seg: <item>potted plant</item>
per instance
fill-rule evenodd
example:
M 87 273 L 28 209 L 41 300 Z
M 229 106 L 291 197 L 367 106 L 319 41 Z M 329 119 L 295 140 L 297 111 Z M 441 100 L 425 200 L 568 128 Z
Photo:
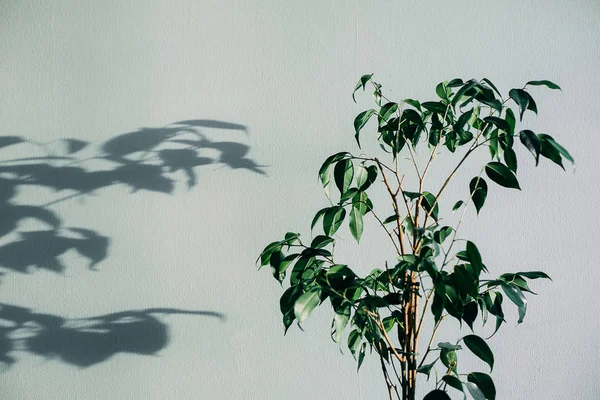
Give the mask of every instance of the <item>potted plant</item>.
M 479 213 L 493 184 L 518 190 L 516 150 L 519 141 L 533 156 L 536 166 L 543 157 L 564 168 L 563 159 L 573 162 L 571 155 L 550 136 L 519 127 L 525 112 L 537 112 L 537 105 L 528 90 L 537 86 L 560 90 L 558 85 L 546 80 L 529 82 L 522 88 L 511 89 L 505 99 L 490 80 L 467 80 L 455 79 L 438 84 L 435 90 L 438 100 L 421 102 L 410 99 L 395 103 L 382 94 L 382 86 L 366 75 L 361 77 L 353 93 L 372 85 L 375 107 L 362 112 L 354 119 L 355 137 L 360 149 L 360 133 L 371 118 L 377 121 L 377 139 L 387 158 L 341 152 L 327 157 L 317 175 L 331 204 L 317 212 L 312 220 L 311 229 L 319 228 L 319 234 L 304 242 L 298 233 L 287 233 L 283 239 L 269 244 L 257 260 L 259 267 L 269 265 L 275 279 L 287 287 L 280 300 L 285 332 L 295 320 L 299 325 L 308 318 L 313 310 L 327 300 L 333 310 L 332 337 L 335 342 L 345 342 L 360 366 L 368 352 L 377 356 L 390 399 L 414 400 L 419 373 L 426 377 L 431 388 L 424 399 L 449 399 L 448 390 L 453 389 L 478 399 L 495 399 L 496 391 L 492 378 L 485 372 L 465 372 L 458 369 L 457 359 L 460 351 L 469 351 L 489 365 L 490 372 L 494 364 L 494 355 L 485 338 L 473 332 L 475 320 L 494 321 L 494 335 L 504 321 L 506 298 L 517 307 L 520 324 L 525 316 L 527 304 L 524 293 L 532 293 L 528 281 L 549 276 L 542 271 L 504 273 L 491 278 L 474 241 L 460 239 L 458 232 L 466 210 L 472 204 Z M 334 259 L 335 234 L 346 220 L 353 237 L 359 242 L 363 233 L 364 218 L 373 218 L 389 240 L 393 261 L 362 276 L 353 268 Z M 465 196 L 451 208 L 461 216 L 455 224 L 445 225 L 439 211 L 448 186 L 469 157 L 487 147 L 491 159 L 465 181 Z M 436 333 L 444 320 L 451 318 L 466 324 L 472 332 L 453 343 L 436 341 Z M 454 167 L 446 172 L 445 179 L 435 188 L 428 178 L 429 169 L 440 152 L 447 152 L 456 159 Z M 375 185 L 383 185 L 389 199 L 389 210 L 385 213 L 381 204 L 375 205 L 368 194 Z M 428 146 L 427 158 L 420 160 L 416 154 L 418 147 Z M 399 167 L 400 160 L 409 159 L 410 171 Z M 426 318 L 432 318 L 431 324 L 423 324 Z M 407 183 L 411 172 L 413 186 Z

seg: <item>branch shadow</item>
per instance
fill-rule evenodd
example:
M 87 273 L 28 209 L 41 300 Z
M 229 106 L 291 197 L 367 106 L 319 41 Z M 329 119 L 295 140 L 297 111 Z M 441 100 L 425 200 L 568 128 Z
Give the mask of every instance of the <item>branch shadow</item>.
M 0 151 L 18 146 L 19 154 L 30 152 L 31 156 L 0 160 L 0 277 L 8 272 L 26 274 L 42 270 L 62 274 L 67 267 L 60 258 L 71 250 L 87 260 L 87 268 L 95 271 L 108 256 L 111 238 L 84 227 L 65 226 L 63 219 L 51 206 L 74 198 L 95 194 L 102 189 L 118 185 L 127 187 L 131 194 L 144 191 L 172 194 L 182 180 L 189 191 L 199 185 L 198 168 L 209 166 L 225 167 L 266 176 L 265 167 L 249 157 L 250 147 L 242 142 L 217 140 L 205 130 L 228 130 L 248 134 L 247 126 L 221 121 L 202 119 L 192 119 L 173 123 L 164 127 L 146 128 L 118 135 L 97 146 L 79 139 L 67 138 L 43 144 L 20 136 L 0 136 Z M 87 367 L 107 360 L 116 353 L 154 354 L 168 344 L 168 326 L 156 316 L 183 314 L 223 318 L 222 314 L 210 311 L 189 311 L 174 309 L 133 310 L 82 319 L 67 319 L 60 316 L 40 313 L 14 305 L 0 304 L 0 361 L 12 366 L 16 360 L 11 353 L 19 351 L 56 359 L 80 367 Z M 63 196 L 40 205 L 24 204 L 19 198 L 19 192 L 29 186 L 45 188 Z M 33 219 L 42 227 L 35 230 L 22 230 L 23 222 Z
M 79 319 L 68 319 L 55 315 L 34 312 L 26 308 L 0 303 L 0 362 L 10 365 L 17 362 L 12 353 L 25 352 L 51 359 L 55 359 L 82 368 L 89 367 L 108 360 L 113 356 L 122 353 L 129 353 L 141 355 L 154 355 L 166 347 L 169 341 L 169 326 L 159 319 L 157 315 L 191 315 L 217 318 L 223 320 L 224 316 L 219 313 L 207 311 L 192 311 L 164 308 L 133 310 Z

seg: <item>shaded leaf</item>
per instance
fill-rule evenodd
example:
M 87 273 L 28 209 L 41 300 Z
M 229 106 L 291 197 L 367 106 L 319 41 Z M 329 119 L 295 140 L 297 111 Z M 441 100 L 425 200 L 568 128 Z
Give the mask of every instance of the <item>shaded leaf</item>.
M 496 396 L 496 389 L 493 381 L 491 377 L 485 373 L 477 372 L 472 372 L 467 375 L 468 382 L 474 383 L 480 390 L 484 395 L 486 399 L 491 400 L 495 400 Z
M 320 302 L 321 288 L 314 288 L 301 295 L 296 301 L 294 305 L 294 312 L 295 316 L 299 323 L 301 323 L 307 319 L 316 306 L 318 306 Z
M 334 206 L 336 207 L 332 207 L 325 212 L 323 219 L 323 227 L 324 233 L 328 236 L 332 236 L 339 228 L 345 218 L 346 212 L 344 208 L 339 206 Z
M 334 168 L 334 177 L 336 185 L 340 191 L 343 195 L 349 188 L 353 179 L 354 173 L 354 169 L 352 160 L 348 159 L 338 161 Z
M 541 145 L 542 147 L 541 141 L 535 133 L 530 130 L 522 130 L 519 134 L 520 139 L 524 146 L 534 155 L 536 162 L 536 167 L 539 162 L 539 157 L 541 150 Z
M 487 197 L 488 187 L 486 182 L 483 178 L 479 177 L 474 177 L 470 182 L 469 186 L 470 190 L 471 198 L 476 209 L 478 214 L 483 206 Z
M 450 396 L 444 391 L 439 389 L 437 389 L 428 393 L 423 399 L 424 400 L 451 400 Z
M 481 391 L 477 385 L 471 382 L 464 382 L 464 386 L 466 387 L 473 398 L 475 400 L 486 400 L 485 396 L 482 391 Z
M 485 341 L 485 340 L 478 336 L 473 334 L 463 337 L 463 341 L 469 350 L 478 357 L 489 365 L 491 370 L 493 369 L 494 359 L 493 353 Z
M 485 171 L 488 177 L 493 181 L 503 187 L 519 189 L 520 191 L 520 187 L 516 177 L 510 169 L 504 165 L 498 162 L 489 162 L 485 167 Z
M 358 115 L 357 116 L 354 121 L 355 134 L 355 138 L 360 149 L 360 147 L 359 134 L 361 130 L 371 117 L 371 116 L 377 112 L 373 109 L 371 109 L 363 112 Z
M 555 89 L 562 90 L 558 85 L 548 80 L 541 80 L 537 81 L 531 81 L 527 82 L 526 86 L 528 85 L 539 86 L 543 85 L 551 89 Z

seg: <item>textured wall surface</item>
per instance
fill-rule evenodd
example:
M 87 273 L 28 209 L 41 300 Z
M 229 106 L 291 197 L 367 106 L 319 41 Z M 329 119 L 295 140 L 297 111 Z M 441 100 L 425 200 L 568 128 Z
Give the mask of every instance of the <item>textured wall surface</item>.
M 534 79 L 549 79 L 561 84 L 563 92 L 534 89 L 540 113 L 526 118 L 531 129 L 553 135 L 577 158 L 576 172 L 543 161 L 537 169 L 526 151 L 519 152 L 521 192 L 493 188 L 478 219 L 472 211 L 462 233 L 477 242 L 488 267 L 494 272 L 544 269 L 555 281 L 536 283 L 525 323 L 516 327 L 516 310 L 508 315 L 508 324 L 491 341 L 496 353 L 495 379 L 499 399 L 599 399 L 600 303 L 597 298 L 599 223 L 597 162 L 593 161 L 600 144 L 597 120 L 600 103 L 600 6 L 596 0 L 558 1 L 311 1 L 24 1 L 4 0 L 0 2 L 0 256 L 0 358 L 0 397 L 4 399 L 384 399 L 386 390 L 375 359 L 367 360 L 359 374 L 347 350 L 342 355 L 329 338 L 330 313 L 321 309 L 299 330 L 294 326 L 284 338 L 278 305 L 281 289 L 266 270 L 256 271 L 254 260 L 265 245 L 288 231 L 308 232 L 313 213 L 327 204 L 315 176 L 322 159 L 336 151 L 355 150 L 351 121 L 371 101 L 364 95 L 356 106 L 349 95 L 360 74 L 373 72 L 391 98 L 434 98 L 433 87 L 445 78 L 489 78 L 505 91 Z M 344 256 L 351 265 L 381 266 L 389 249 L 375 236 L 356 249 L 348 232 L 338 239 L 349 246 Z M 451 199 L 464 194 L 465 176 L 448 192 Z M 439 181 L 447 165 L 442 161 L 430 174 Z M 456 335 L 451 326 L 439 337 Z M 367 225 L 366 237 L 376 229 Z

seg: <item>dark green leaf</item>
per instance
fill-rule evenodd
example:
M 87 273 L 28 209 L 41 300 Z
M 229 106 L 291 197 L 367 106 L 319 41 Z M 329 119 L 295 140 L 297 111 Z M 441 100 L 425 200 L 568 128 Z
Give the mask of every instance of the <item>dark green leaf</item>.
M 530 130 L 522 130 L 519 135 L 521 141 L 530 152 L 534 155 L 536 162 L 536 166 L 538 165 L 540 152 L 541 152 L 541 145 L 542 147 L 541 141 L 535 133 Z
M 452 210 L 454 212 L 460 208 L 464 203 L 462 200 L 460 200 L 456 202 L 453 207 Z
M 448 226 L 444 226 L 438 230 L 434 233 L 434 239 L 437 243 L 442 244 L 445 240 L 452 232 L 454 230 L 453 228 Z
M 363 191 L 370 187 L 372 183 L 376 180 L 378 173 L 377 167 L 373 165 L 366 167 L 367 175 L 365 181 L 362 183 L 357 183 L 357 184 L 359 191 Z
M 476 335 L 468 335 L 462 338 L 466 346 L 478 357 L 489 365 L 491 370 L 493 369 L 494 359 L 493 353 L 487 344 L 484 339 Z
M 455 87 L 459 87 L 463 85 L 464 84 L 462 80 L 463 79 L 457 78 L 453 79 L 446 85 L 451 88 Z
M 509 132 L 510 130 L 510 126 L 507 121 L 501 118 L 492 116 L 488 116 L 482 120 L 486 122 L 494 125 L 499 129 Z
M 312 241 L 310 247 L 315 248 L 320 248 L 324 247 L 333 242 L 334 242 L 334 239 L 330 237 L 323 235 L 317 235 Z
M 426 109 L 432 112 L 440 114 L 443 117 L 446 113 L 448 108 L 449 107 L 440 102 L 423 102 L 425 103 L 421 103 L 421 106 Z
M 436 93 L 438 96 L 439 97 L 444 100 L 447 100 L 448 96 L 447 87 L 448 82 L 440 82 L 436 87 Z
M 360 149 L 359 135 L 360 131 L 368 121 L 371 117 L 371 116 L 377 112 L 373 109 L 371 109 L 363 112 L 358 115 L 357 116 L 354 121 L 355 134 L 355 138 Z
M 516 119 L 514 114 L 511 108 L 507 108 L 506 111 L 505 119 L 510 129 L 508 132 L 511 135 L 513 135 L 516 124 Z
M 527 272 L 517 272 L 517 274 L 529 279 L 537 279 L 541 278 L 553 280 L 545 273 L 540 271 L 529 271 Z
M 384 226 L 385 225 L 388 224 L 397 220 L 397 215 L 392 215 L 388 217 L 383 221 Z
M 364 360 L 364 359 L 366 352 L 366 347 L 367 343 L 366 342 L 362 344 L 360 350 L 359 349 L 358 362 L 357 371 L 359 370 Z
M 411 200 L 414 200 L 420 197 L 421 195 L 421 193 L 407 191 L 403 191 L 404 196 L 405 196 Z
M 485 78 L 481 79 L 486 83 L 501 97 L 502 97 L 500 93 L 496 87 L 489 79 Z
M 464 94 L 471 89 L 477 84 L 477 83 L 478 82 L 472 79 L 468 81 L 457 91 L 452 101 L 452 105 L 455 106 L 460 101 L 461 101 Z
M 340 191 L 343 195 L 349 188 L 351 184 L 354 174 L 354 169 L 352 160 L 348 159 L 338 161 L 334 168 L 334 177 L 336 185 Z
M 318 306 L 320 302 L 321 288 L 313 288 L 299 297 L 296 301 L 294 305 L 294 312 L 295 316 L 299 323 L 301 323 L 307 319 L 316 306 Z
M 452 375 L 443 375 L 442 380 L 450 386 L 460 391 L 461 392 L 463 392 L 462 384 L 461 382 L 456 376 Z
M 520 187 L 516 177 L 510 169 L 504 165 L 498 162 L 489 162 L 485 167 L 485 171 L 488 177 L 493 181 L 503 187 L 519 189 L 520 191 Z
M 352 94 L 352 97 L 355 102 L 356 102 L 355 97 L 355 93 L 358 89 L 362 87 L 363 90 L 365 90 L 365 86 L 368 81 L 370 81 L 373 74 L 369 74 L 367 75 L 363 75 L 360 79 L 355 88 Z
M 488 188 L 486 181 L 480 177 L 474 177 L 470 182 L 469 186 L 472 200 L 475 207 L 476 207 L 477 213 L 479 213 L 485 202 L 487 196 Z
M 472 301 L 464 305 L 463 315 L 463 319 L 467 324 L 473 332 L 473 324 L 477 316 L 478 312 L 478 307 L 477 302 L 473 301 Z
M 285 291 L 280 299 L 280 309 L 283 315 L 283 321 L 286 334 L 289 327 L 290 327 L 293 322 L 295 318 L 294 310 L 294 306 L 295 302 L 302 293 L 302 290 L 297 286 L 292 286 Z
M 542 85 L 547 87 L 551 89 L 556 89 L 561 90 L 561 88 L 556 84 L 548 80 L 541 80 L 537 81 L 531 81 L 527 82 L 526 86 L 529 85 L 539 86 Z
M 519 107 L 520 111 L 520 118 L 522 121 L 522 117 L 525 111 L 529 106 L 530 97 L 527 92 L 521 89 L 511 89 L 509 92 L 510 99 L 511 97 Z
M 543 134 L 539 134 L 538 136 L 540 139 L 542 144 L 541 153 L 543 156 L 549 159 L 564 168 L 562 164 L 562 160 L 560 156 L 563 156 L 573 164 L 574 164 L 574 160 L 567 150 L 559 144 L 549 135 Z
M 421 201 L 421 205 L 426 212 L 433 217 L 433 219 L 437 221 L 438 217 L 438 213 L 439 207 L 435 195 L 429 192 L 423 192 L 423 196 Z
M 492 379 L 489 375 L 479 372 L 472 372 L 467 375 L 468 382 L 474 383 L 481 391 L 484 395 L 486 399 L 491 400 L 495 400 L 496 396 L 496 389 Z
M 420 373 L 426 374 L 429 380 L 429 378 L 430 374 L 435 364 L 435 362 L 432 363 L 423 365 L 417 369 L 417 372 Z
M 320 210 L 316 213 L 311 223 L 311 230 L 312 230 L 321 217 L 331 208 L 327 207 Z
M 477 275 L 483 270 L 485 270 L 480 253 L 479 253 L 478 249 L 474 243 L 470 241 L 467 241 L 466 248 L 467 256 L 469 261 L 474 268 Z
M 509 169 L 514 173 L 518 172 L 517 171 L 517 162 L 516 155 L 513 149 L 509 147 L 507 147 L 504 151 L 504 160 Z
M 324 231 L 327 236 L 333 236 L 338 229 L 345 218 L 346 212 L 344 208 L 339 206 L 334 206 L 336 207 L 332 207 L 325 212 L 323 219 L 323 227 Z
M 462 346 L 460 346 L 460 345 L 448 342 L 441 342 L 437 345 L 439 349 L 454 350 L 462 350 Z
M 361 334 L 356 330 L 352 330 L 348 336 L 348 340 L 347 341 L 349 350 L 350 350 L 353 355 L 355 354 L 356 350 L 360 344 L 360 342 L 362 338 Z
M 427 394 L 423 399 L 424 400 L 451 400 L 450 396 L 444 391 L 439 389 L 435 389 Z
M 398 108 L 398 103 L 389 102 L 382 106 L 379 113 L 379 114 L 382 119 L 386 121 Z
M 353 206 L 350 212 L 349 219 L 349 226 L 351 233 L 358 243 L 360 242 L 360 238 L 362 234 L 363 230 L 363 214 L 358 207 Z

